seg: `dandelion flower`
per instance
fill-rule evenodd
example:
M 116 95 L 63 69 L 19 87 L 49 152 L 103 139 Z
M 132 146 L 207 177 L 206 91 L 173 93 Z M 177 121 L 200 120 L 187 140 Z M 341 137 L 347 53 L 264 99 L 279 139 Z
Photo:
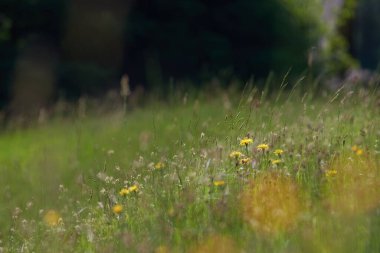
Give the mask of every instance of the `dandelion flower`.
M 154 167 L 155 169 L 159 170 L 163 168 L 164 168 L 164 163 L 160 162 L 159 162 L 155 164 Z
M 356 145 L 355 145 L 354 146 L 353 145 L 351 149 L 356 155 L 360 155 L 359 156 L 363 154 L 363 150 Z
M 240 160 L 240 164 L 245 165 L 249 164 L 251 161 L 251 159 L 249 158 L 243 158 Z
M 337 173 L 337 170 L 333 169 L 330 169 L 325 172 L 325 176 L 328 178 L 331 178 L 337 175 L 338 171 Z
M 359 156 L 363 154 L 363 150 L 359 148 L 355 153 L 357 153 L 355 154 Z
M 248 145 L 253 143 L 253 139 L 251 138 L 245 138 L 240 141 L 240 146 L 248 146 Z
M 219 181 L 215 181 L 213 182 L 214 186 L 221 186 L 225 185 L 225 181 L 221 180 L 217 180 Z
M 128 188 L 129 192 L 137 192 L 138 190 L 138 186 L 136 185 L 134 185 Z
M 277 155 L 282 155 L 284 151 L 281 149 L 276 149 L 273 153 Z
M 129 189 L 125 188 L 124 188 L 120 190 L 119 195 L 124 196 L 129 194 L 130 193 Z
M 272 165 L 276 165 L 283 162 L 282 161 L 281 159 L 275 159 L 277 160 L 272 160 Z
M 257 146 L 257 150 L 260 151 L 265 151 L 269 149 L 269 145 L 267 144 L 261 144 Z
M 112 207 L 112 211 L 116 214 L 120 214 L 121 213 L 123 209 L 122 205 L 118 204 L 117 204 Z
M 62 219 L 60 215 L 57 211 L 53 210 L 48 210 L 45 214 L 43 218 L 43 221 L 49 226 L 56 226 L 62 222 Z
M 244 155 L 240 152 L 238 151 L 234 151 L 230 153 L 229 157 L 231 158 L 235 158 L 236 159 L 241 157 L 242 156 Z

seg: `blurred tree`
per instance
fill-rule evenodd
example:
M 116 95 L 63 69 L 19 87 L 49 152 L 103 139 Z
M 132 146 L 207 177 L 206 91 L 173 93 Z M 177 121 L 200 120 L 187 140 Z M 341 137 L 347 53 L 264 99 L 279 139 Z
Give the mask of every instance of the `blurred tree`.
M 329 10 L 330 14 L 333 18 L 333 22 L 329 23 L 327 29 L 326 43 L 324 50 L 324 66 L 323 70 L 327 76 L 344 75 L 347 69 L 357 66 L 357 62 L 353 57 L 350 51 L 350 46 L 351 22 L 353 20 L 358 0 L 340 0 L 338 1 L 333 1 L 336 5 L 326 2 L 326 7 L 329 8 L 336 7 L 332 10 Z
M 346 36 L 350 39 L 351 43 L 351 52 L 360 62 L 363 67 L 369 69 L 379 69 L 380 57 L 380 33 L 376 32 L 380 30 L 380 1 L 376 0 L 359 0 L 358 5 L 356 9 L 356 14 L 351 23 L 350 30 L 347 31 Z
M 285 72 L 291 67 L 296 72 L 302 71 L 306 65 L 306 53 L 309 48 L 316 44 L 321 31 L 319 22 L 321 10 L 319 1 L 313 0 L 304 1 L 294 0 L 271 0 L 259 1 L 241 0 L 229 1 L 225 0 L 215 1 L 187 0 L 180 1 L 170 0 L 140 0 L 134 2 L 126 33 L 127 37 L 126 68 L 133 78 L 148 82 L 149 87 L 162 82 L 162 78 L 166 79 L 170 77 L 179 78 L 209 77 L 223 73 L 230 73 L 242 78 L 248 78 L 252 75 L 259 77 L 265 77 L 270 70 Z M 154 83 L 152 75 L 156 76 L 156 83 Z
M 120 77 L 123 59 L 124 41 L 124 27 L 126 24 L 126 17 L 129 7 L 128 1 L 122 0 L 93 0 L 91 1 L 83 0 L 68 1 L 67 16 L 65 22 L 63 39 L 62 40 L 62 51 L 59 78 L 59 88 L 64 92 L 66 96 L 75 97 L 85 94 L 95 95 L 100 94 L 105 90 L 111 86 L 117 84 Z
M 29 48 L 34 48 L 36 41 L 43 41 L 43 44 L 48 43 L 50 46 L 58 48 L 60 43 L 62 22 L 64 13 L 66 0 L 21 0 L 17 1 L 11 0 L 2 0 L 0 3 L 0 106 L 3 107 L 15 96 L 14 92 L 19 89 L 13 89 L 11 86 L 15 79 L 23 80 L 15 76 L 14 70 L 17 69 L 16 62 L 20 59 L 25 59 L 22 55 L 25 50 L 29 52 Z M 41 47 L 36 47 L 42 50 L 45 50 Z M 40 52 L 35 52 L 36 56 Z
M 202 80 L 215 76 L 249 78 L 253 75 L 258 78 L 265 77 L 272 69 L 281 75 L 291 67 L 293 74 L 305 70 L 308 49 L 317 44 L 322 32 L 320 28 L 321 5 L 320 0 L 218 0 L 131 0 L 127 1 L 119 0 L 106 1 L 98 0 L 1 0 L 0 5 L 0 101 L 9 100 L 11 93 L 21 89 L 10 89 L 10 84 L 16 80 L 20 86 L 25 78 L 16 78 L 14 72 L 25 68 L 16 61 L 23 59 L 22 54 L 37 49 L 43 52 L 45 48 L 34 44 L 40 41 L 49 48 L 38 61 L 41 67 L 48 66 L 50 61 L 54 63 L 54 67 L 50 67 L 48 72 L 54 72 L 55 78 L 50 74 L 44 80 L 54 83 L 54 87 L 67 96 L 77 97 L 84 93 L 100 94 L 112 85 L 117 86 L 116 77 L 126 73 L 130 76 L 131 84 L 141 83 L 150 88 L 165 89 L 171 78 L 180 79 Z M 29 56 L 38 57 L 38 53 L 27 56 L 28 62 L 33 66 L 33 60 Z

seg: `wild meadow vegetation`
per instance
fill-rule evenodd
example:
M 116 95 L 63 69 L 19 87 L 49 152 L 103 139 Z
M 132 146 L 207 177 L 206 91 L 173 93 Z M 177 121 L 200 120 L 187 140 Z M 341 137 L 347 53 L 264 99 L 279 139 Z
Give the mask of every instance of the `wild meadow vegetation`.
M 376 88 L 344 87 L 335 92 L 307 92 L 297 89 L 270 92 L 247 88 L 242 93 L 232 90 L 206 92 L 191 96 L 178 96 L 165 103 L 152 100 L 143 107 L 123 112 L 122 108 L 111 113 L 100 115 L 89 114 L 74 118 L 54 118 L 43 124 L 23 129 L 3 130 L 0 136 L 0 252 L 267 252 L 339 252 L 380 252 L 380 137 L 380 95 Z

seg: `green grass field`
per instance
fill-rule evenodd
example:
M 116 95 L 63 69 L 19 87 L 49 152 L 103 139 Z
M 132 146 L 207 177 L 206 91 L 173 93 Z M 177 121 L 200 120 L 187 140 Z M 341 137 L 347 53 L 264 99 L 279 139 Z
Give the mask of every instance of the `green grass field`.
M 24 129 L 4 130 L 0 135 L 0 252 L 251 252 L 332 252 L 380 252 L 380 102 L 379 91 L 359 89 L 350 91 L 343 89 L 335 93 L 314 97 L 295 90 L 291 92 L 278 92 L 266 96 L 256 90 L 244 91 L 242 96 L 219 92 L 185 100 L 177 99 L 169 103 L 149 102 L 143 108 L 131 110 L 124 115 L 121 111 L 75 119 L 53 119 L 45 124 Z

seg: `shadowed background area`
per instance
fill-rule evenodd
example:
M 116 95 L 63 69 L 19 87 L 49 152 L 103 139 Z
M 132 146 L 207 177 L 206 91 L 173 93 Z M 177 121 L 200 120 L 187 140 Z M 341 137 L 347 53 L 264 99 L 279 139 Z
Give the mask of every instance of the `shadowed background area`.
M 182 85 L 199 86 L 214 77 L 218 77 L 227 84 L 234 79 L 245 80 L 266 78 L 271 71 L 282 77 L 290 68 L 292 74 L 298 75 L 313 67 L 313 71 L 330 75 L 342 75 L 348 68 L 361 65 L 366 68 L 376 70 L 380 56 L 380 37 L 373 31 L 380 27 L 380 20 L 376 14 L 380 7 L 378 1 L 366 0 L 303 1 L 297 0 L 262 0 L 258 1 L 240 0 L 229 1 L 173 0 L 143 0 L 135 1 L 111 0 L 107 1 L 63 0 L 3 0 L 0 4 L 0 107 L 13 114 L 36 114 L 42 108 L 47 107 L 60 98 L 75 100 L 84 95 L 100 96 L 109 90 L 118 88 L 120 77 L 128 73 L 132 91 L 136 88 L 164 93 L 183 80 Z

